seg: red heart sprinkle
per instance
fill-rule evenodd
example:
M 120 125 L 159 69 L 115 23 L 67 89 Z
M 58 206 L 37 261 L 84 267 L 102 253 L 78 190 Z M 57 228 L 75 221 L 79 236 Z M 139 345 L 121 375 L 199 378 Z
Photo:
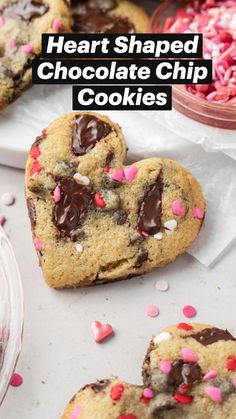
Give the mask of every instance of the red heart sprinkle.
M 35 162 L 34 160 L 30 169 L 30 176 L 32 176 L 36 173 L 39 173 L 41 170 L 42 169 L 40 164 L 36 159 Z
M 228 371 L 236 371 L 236 358 L 229 358 L 227 361 L 227 367 Z
M 121 398 L 122 394 L 123 393 L 125 389 L 123 385 L 122 384 L 118 384 L 113 387 L 112 387 L 110 395 L 111 399 L 115 401 L 119 400 Z
M 137 416 L 136 416 L 132 414 L 128 414 L 126 415 L 122 415 L 117 418 L 119 419 L 137 419 Z
M 99 208 L 104 208 L 106 204 L 104 200 L 99 192 L 98 191 L 95 195 L 95 202 L 96 206 L 101 207 Z
M 143 396 L 141 396 L 140 401 L 142 403 L 146 405 L 152 400 L 150 399 L 149 399 Z
M 31 158 L 37 159 L 35 158 L 38 158 L 41 154 L 41 150 L 40 152 L 39 146 L 33 146 L 30 151 L 30 154 Z
M 10 385 L 14 387 L 18 387 L 22 385 L 23 381 L 23 379 L 21 375 L 17 373 L 14 373 L 12 376 L 10 383 Z
M 193 398 L 189 396 L 178 393 L 177 392 L 174 396 L 174 399 L 181 404 L 185 405 L 190 404 L 193 402 Z
M 112 334 L 113 334 L 113 329 L 111 325 L 109 324 L 103 324 L 98 321 L 94 321 L 91 325 L 92 331 L 96 342 L 99 343 L 106 339 L 106 338 Z
M 193 330 L 193 326 L 190 325 L 186 323 L 179 323 L 178 326 L 178 328 L 186 331 L 190 331 Z
M 104 171 L 105 173 L 109 173 L 110 172 L 110 168 L 111 167 L 108 166 L 104 167 Z

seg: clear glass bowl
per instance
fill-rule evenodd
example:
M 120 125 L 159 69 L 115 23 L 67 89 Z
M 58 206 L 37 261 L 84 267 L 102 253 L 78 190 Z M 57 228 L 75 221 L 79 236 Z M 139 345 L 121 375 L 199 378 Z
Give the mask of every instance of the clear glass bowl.
M 14 371 L 21 348 L 23 324 L 23 294 L 20 275 L 12 247 L 8 239 L 1 226 L 0 227 L 0 346 L 1 350 L 0 359 L 0 404 L 1 404 L 7 391 L 12 375 Z
M 185 86 L 175 85 L 173 87 L 173 107 L 185 115 L 199 122 L 219 128 L 230 129 L 236 129 L 236 106 L 227 106 L 215 103 L 211 103 L 203 99 L 198 98 L 186 90 Z M 154 33 L 162 33 L 166 18 L 170 17 L 174 17 L 178 8 L 185 7 L 187 3 L 191 3 L 191 0 L 164 0 L 156 9 L 152 16 L 150 21 L 149 32 Z

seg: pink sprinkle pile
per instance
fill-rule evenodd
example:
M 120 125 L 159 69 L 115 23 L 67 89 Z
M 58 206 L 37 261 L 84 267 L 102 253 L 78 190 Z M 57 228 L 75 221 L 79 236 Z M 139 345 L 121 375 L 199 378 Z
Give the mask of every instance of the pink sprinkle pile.
M 203 59 L 213 59 L 213 83 L 209 85 L 187 85 L 185 89 L 199 98 L 215 103 L 236 106 L 236 0 L 207 0 L 203 1 L 195 0 L 183 8 L 178 8 L 175 18 L 167 18 L 163 32 L 176 33 L 203 33 L 204 37 Z

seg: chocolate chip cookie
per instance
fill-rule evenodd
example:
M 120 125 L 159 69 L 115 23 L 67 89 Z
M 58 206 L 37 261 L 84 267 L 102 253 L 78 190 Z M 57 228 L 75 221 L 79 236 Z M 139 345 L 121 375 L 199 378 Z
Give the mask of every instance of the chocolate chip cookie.
M 201 189 L 196 179 L 186 170 L 174 161 L 158 158 L 144 160 L 128 166 L 123 166 L 126 155 L 126 144 L 120 127 L 105 116 L 95 113 L 80 112 L 69 114 L 60 118 L 54 122 L 37 138 L 30 151 L 26 168 L 26 194 L 34 241 L 47 284 L 53 288 L 74 287 L 108 282 L 142 274 L 169 263 L 186 250 L 198 235 L 204 218 L 205 204 Z
M 147 30 L 149 19 L 145 11 L 133 2 L 129 0 L 72 0 L 73 27 L 73 31 L 77 33 L 100 33 L 109 34 L 142 33 Z
M 6 107 L 16 99 L 31 83 L 31 68 L 32 60 L 40 55 L 41 49 L 41 34 L 44 33 L 69 31 L 71 22 L 70 10 L 66 0 L 1 0 L 0 5 L 0 110 Z
M 209 325 L 180 323 L 180 324 L 166 329 L 152 339 L 148 352 L 143 365 L 143 386 L 137 386 L 125 383 L 117 378 L 111 378 L 86 386 L 75 395 L 67 406 L 61 419 L 152 419 L 156 418 L 163 419 L 176 419 L 180 418 L 193 419 L 234 419 L 236 411 L 236 341 L 230 332 Z

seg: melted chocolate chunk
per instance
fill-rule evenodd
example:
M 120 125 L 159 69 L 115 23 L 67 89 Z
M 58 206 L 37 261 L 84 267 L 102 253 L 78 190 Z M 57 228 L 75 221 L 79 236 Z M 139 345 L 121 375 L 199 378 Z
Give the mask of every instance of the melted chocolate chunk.
M 32 145 L 31 149 L 36 146 L 39 146 L 41 144 L 45 137 L 42 135 L 38 136 L 37 135 L 36 139 Z
M 36 221 L 37 217 L 36 215 L 36 211 L 32 198 L 27 198 L 27 204 L 28 212 L 31 224 L 31 228 L 34 229 L 36 226 Z
M 53 221 L 62 236 L 68 237 L 73 240 L 76 234 L 83 223 L 90 208 L 92 204 L 94 194 L 90 188 L 78 184 L 74 181 L 69 178 L 63 178 L 59 183 L 61 191 L 61 199 L 55 206 L 53 210 Z
M 200 382 L 202 378 L 202 372 L 200 366 L 197 364 L 192 364 L 186 363 L 182 360 L 175 360 L 172 365 L 172 369 L 169 374 L 168 377 L 168 390 L 173 393 L 177 390 L 179 386 L 187 384 L 191 384 L 195 382 Z
M 143 251 L 143 252 L 139 254 L 135 263 L 135 268 L 141 268 L 141 267 L 143 264 L 148 258 L 148 253 L 147 251 Z
M 73 151 L 76 155 L 80 156 L 84 155 L 89 151 L 95 147 L 96 143 L 106 137 L 112 132 L 112 127 L 108 124 L 103 121 L 92 115 L 88 115 L 80 115 L 76 117 L 73 135 L 72 145 Z
M 110 13 L 117 6 L 117 2 L 113 0 L 108 0 L 104 1 L 100 0 L 85 0 L 83 1 L 72 1 L 73 12 L 74 20 L 73 31 L 80 33 L 104 33 L 108 34 L 117 33 L 134 33 L 135 31 L 134 25 L 126 18 L 115 16 Z
M 168 401 L 165 403 L 161 405 L 156 407 L 152 412 L 152 417 L 154 418 L 158 418 L 160 419 L 160 413 L 163 413 L 177 408 L 175 407 L 179 407 L 178 406 L 174 399 L 173 401 Z
M 195 334 L 192 334 L 185 337 L 191 337 L 198 341 L 200 343 L 205 346 L 207 346 L 219 341 L 235 341 L 235 338 L 227 331 L 229 330 L 224 330 L 216 328 L 207 328 Z
M 104 390 L 109 386 L 110 382 L 110 380 L 109 379 L 106 379 L 98 381 L 95 383 L 93 383 L 86 386 L 88 388 L 90 388 L 96 393 L 102 392 Z
M 39 1 L 31 0 L 20 0 L 2 9 L 0 9 L 0 14 L 7 17 L 16 18 L 26 21 L 30 21 L 34 19 L 42 16 L 49 10 L 49 6 Z
M 138 222 L 137 226 L 139 230 L 147 233 L 150 235 L 155 235 L 161 230 L 162 224 L 161 215 L 162 217 L 162 202 L 163 184 L 162 175 L 159 175 L 155 183 L 147 188 L 145 192 L 143 200 L 141 203 L 139 211 Z
M 106 158 L 105 166 L 110 167 L 112 162 L 114 159 L 114 153 L 109 153 Z

